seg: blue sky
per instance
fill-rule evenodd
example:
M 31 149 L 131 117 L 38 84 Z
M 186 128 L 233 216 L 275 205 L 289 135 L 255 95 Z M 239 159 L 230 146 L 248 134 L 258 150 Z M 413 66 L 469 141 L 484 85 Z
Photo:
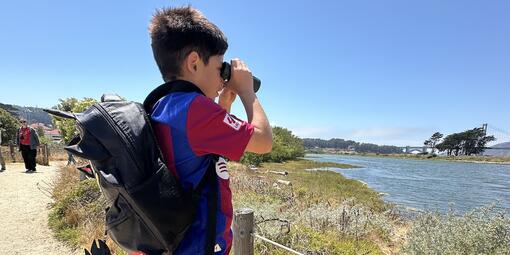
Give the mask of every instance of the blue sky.
M 190 4 L 199 9 L 227 35 L 230 47 L 224 59 L 238 57 L 246 61 L 252 70 L 263 81 L 259 94 L 271 123 L 288 128 L 301 137 L 342 138 L 380 144 L 419 145 L 434 132 L 453 133 L 489 123 L 489 132 L 493 126 L 510 133 L 509 103 L 510 81 L 510 1 L 222 1 L 6 1 L 0 9 L 0 102 L 28 106 L 51 107 L 61 98 L 100 97 L 102 93 L 115 92 L 133 101 L 143 101 L 145 95 L 162 81 L 152 56 L 147 28 L 153 12 L 158 7 Z M 240 117 L 246 116 L 239 101 L 232 111 Z M 500 142 L 510 141 L 508 134 L 496 132 Z

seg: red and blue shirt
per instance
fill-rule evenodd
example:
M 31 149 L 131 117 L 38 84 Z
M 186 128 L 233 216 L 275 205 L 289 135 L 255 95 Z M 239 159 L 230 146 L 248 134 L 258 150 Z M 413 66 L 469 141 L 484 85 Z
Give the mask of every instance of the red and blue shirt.
M 185 191 L 197 188 L 215 154 L 233 160 L 239 160 L 243 154 L 254 130 L 252 125 L 235 117 L 227 112 L 212 100 L 197 92 L 174 92 L 162 98 L 154 105 L 151 118 L 156 135 L 169 169 L 179 180 Z M 229 187 L 229 177 L 225 161 L 221 157 L 216 166 L 216 181 L 218 193 L 218 203 L 216 215 L 216 235 L 215 254 L 229 254 L 232 242 L 232 235 L 231 228 L 233 212 L 231 191 Z M 205 254 L 207 217 L 207 193 L 210 188 L 206 185 L 202 191 L 195 219 L 174 254 Z

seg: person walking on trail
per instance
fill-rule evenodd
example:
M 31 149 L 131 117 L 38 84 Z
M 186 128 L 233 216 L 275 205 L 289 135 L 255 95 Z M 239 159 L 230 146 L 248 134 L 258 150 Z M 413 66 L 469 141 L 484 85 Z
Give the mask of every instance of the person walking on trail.
M 36 164 L 37 148 L 39 145 L 39 139 L 36 130 L 32 128 L 27 125 L 27 121 L 21 118 L 21 125 L 22 125 L 18 131 L 16 138 L 17 143 L 21 152 L 25 165 L 26 173 L 35 172 L 36 170 Z
M 0 166 L 1 164 L 0 172 L 6 170 L 5 162 L 3 157 L 1 149 L 2 137 L 2 130 L 0 127 Z

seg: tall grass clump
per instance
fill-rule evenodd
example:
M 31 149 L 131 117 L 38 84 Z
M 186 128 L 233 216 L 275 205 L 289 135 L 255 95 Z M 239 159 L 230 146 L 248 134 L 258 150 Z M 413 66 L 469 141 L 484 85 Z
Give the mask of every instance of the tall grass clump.
M 84 181 L 79 181 L 79 173 L 74 167 L 63 167 L 58 170 L 57 178 L 52 183 L 52 197 L 54 201 L 51 206 L 48 223 L 57 238 L 75 248 L 89 248 L 94 239 L 105 239 L 105 215 L 106 201 L 99 189 L 97 182 L 93 179 L 88 179 Z M 108 238 L 107 243 L 114 254 L 126 254 L 110 240 Z
M 437 212 L 429 212 L 419 216 L 408 234 L 407 241 L 402 250 L 402 254 L 510 254 L 510 220 L 504 211 L 496 209 L 496 204 L 475 209 L 459 216 L 451 209 L 446 215 L 442 215 Z

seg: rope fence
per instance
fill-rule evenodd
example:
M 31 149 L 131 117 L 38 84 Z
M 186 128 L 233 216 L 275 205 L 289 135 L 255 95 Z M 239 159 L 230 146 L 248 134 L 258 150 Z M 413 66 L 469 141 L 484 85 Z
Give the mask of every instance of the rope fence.
M 305 254 L 296 251 L 290 248 L 280 244 L 268 239 L 257 234 L 253 233 L 252 235 L 255 237 L 260 239 L 275 246 L 285 250 L 294 254 L 300 255 L 304 255 Z
M 249 208 L 243 208 L 235 211 L 233 228 L 234 236 L 234 255 L 254 255 L 254 239 L 257 238 L 263 241 L 285 250 L 291 253 L 299 255 L 305 255 L 290 248 L 254 233 L 254 228 L 255 224 L 254 219 L 254 210 Z

